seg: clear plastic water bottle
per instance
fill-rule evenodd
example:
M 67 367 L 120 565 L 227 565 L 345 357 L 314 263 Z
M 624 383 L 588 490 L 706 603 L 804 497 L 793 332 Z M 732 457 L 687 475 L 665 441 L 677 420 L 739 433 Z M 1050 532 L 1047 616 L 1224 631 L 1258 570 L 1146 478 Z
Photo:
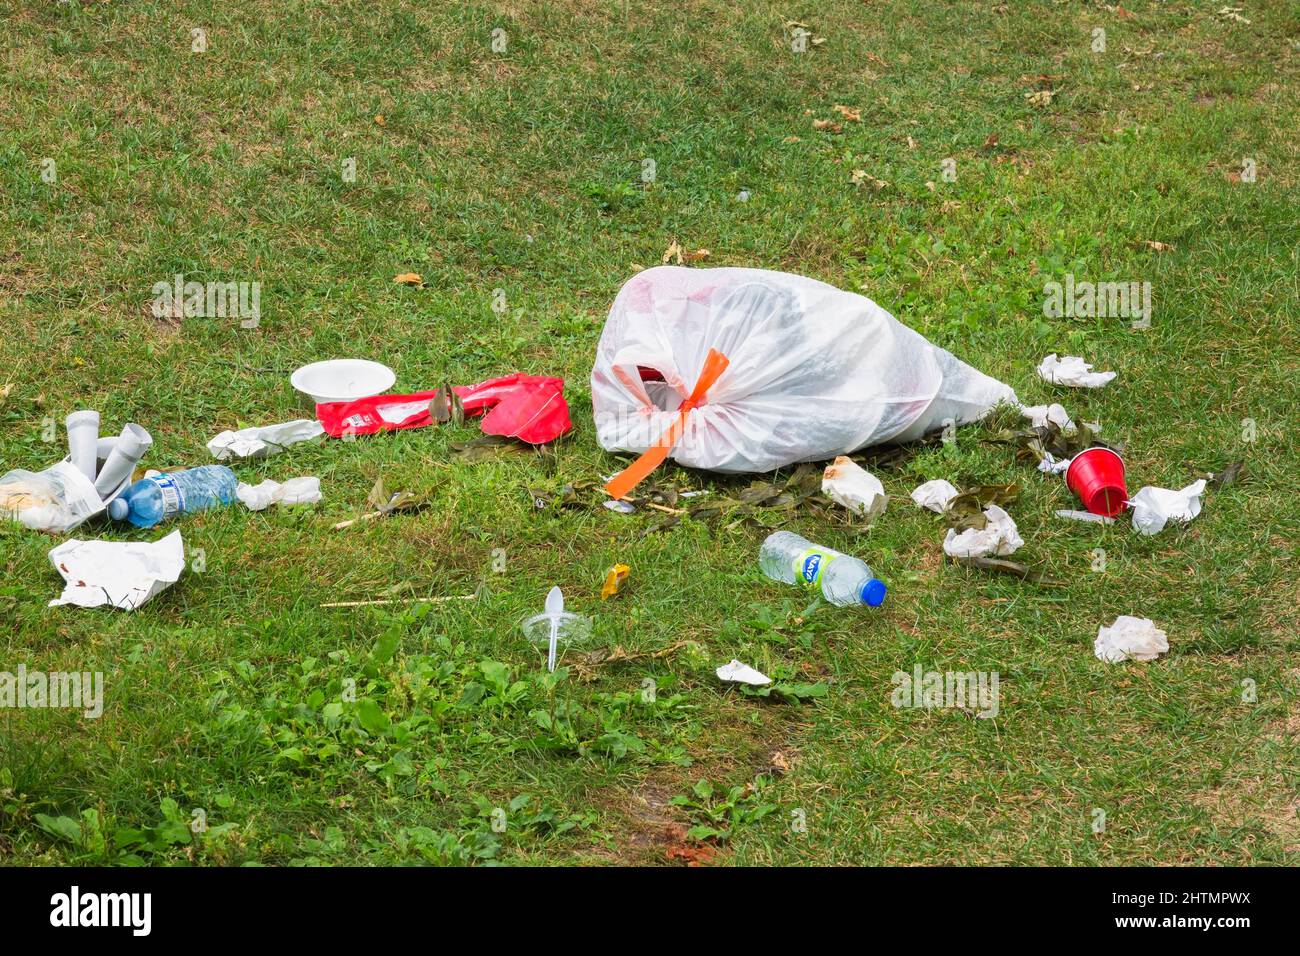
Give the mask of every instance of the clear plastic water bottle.
M 876 578 L 866 563 L 854 557 L 820 546 L 793 532 L 779 531 L 770 535 L 761 546 L 759 560 L 761 570 L 770 578 L 790 584 L 799 584 L 810 589 L 819 589 L 829 603 L 838 606 L 862 604 L 874 607 L 883 603 L 887 590 L 885 584 Z
M 237 480 L 233 472 L 226 466 L 210 465 L 140 479 L 126 488 L 119 497 L 108 503 L 108 514 L 115 520 L 125 520 L 138 527 L 148 528 L 178 514 L 191 513 L 231 503 L 236 498 Z

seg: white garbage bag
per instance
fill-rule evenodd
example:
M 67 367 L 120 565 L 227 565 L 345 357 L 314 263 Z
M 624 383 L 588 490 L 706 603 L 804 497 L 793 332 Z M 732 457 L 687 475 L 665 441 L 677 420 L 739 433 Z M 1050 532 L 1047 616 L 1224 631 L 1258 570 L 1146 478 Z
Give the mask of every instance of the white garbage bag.
M 687 418 L 671 456 L 682 465 L 724 472 L 765 472 L 797 462 L 823 460 L 871 445 L 912 440 L 946 425 L 976 421 L 1000 401 L 1015 402 L 1013 389 L 972 368 L 909 329 L 869 299 L 802 276 L 756 269 L 656 267 L 636 275 L 622 287 L 611 309 L 600 340 L 592 376 L 592 396 L 598 440 L 607 451 L 644 453 L 679 417 L 678 408 L 694 388 L 711 348 L 725 355 L 730 364 Z

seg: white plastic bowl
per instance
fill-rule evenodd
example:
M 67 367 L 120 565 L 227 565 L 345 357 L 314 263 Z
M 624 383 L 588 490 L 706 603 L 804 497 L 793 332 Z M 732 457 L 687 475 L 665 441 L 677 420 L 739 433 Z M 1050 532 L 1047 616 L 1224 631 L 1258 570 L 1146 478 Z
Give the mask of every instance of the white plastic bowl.
M 350 401 L 382 394 L 392 387 L 395 381 L 395 374 L 391 369 L 378 362 L 356 359 L 337 359 L 312 363 L 297 369 L 291 376 L 291 383 L 296 389 L 314 400 L 317 404 Z

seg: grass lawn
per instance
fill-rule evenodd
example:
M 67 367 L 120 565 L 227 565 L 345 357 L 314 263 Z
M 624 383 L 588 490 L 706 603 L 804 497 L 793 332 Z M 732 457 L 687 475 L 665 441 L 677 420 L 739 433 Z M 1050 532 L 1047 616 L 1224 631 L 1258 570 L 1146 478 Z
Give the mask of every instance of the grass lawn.
M 106 709 L 97 721 L 68 710 L 0 710 L 0 862 L 181 864 L 617 863 L 810 864 L 1295 864 L 1300 846 L 1297 440 L 1300 12 L 1282 0 L 1247 0 L 1235 21 L 1218 0 L 1067 2 L 559 3 L 0 2 L 0 317 L 6 341 L 0 368 L 0 469 L 45 467 L 64 453 L 47 424 L 82 406 L 153 432 L 153 468 L 209 464 L 205 442 L 221 430 L 300 417 L 288 372 L 318 358 L 360 355 L 390 364 L 406 392 L 520 371 L 564 376 L 576 429 L 547 455 L 462 456 L 452 446 L 478 436 L 477 422 L 302 446 L 235 470 L 244 481 L 318 474 L 326 498 L 317 508 L 203 513 L 175 524 L 202 565 L 137 613 L 45 607 L 62 587 L 46 556 L 54 540 L 11 526 L 0 532 L 0 669 L 103 671 Z M 1126 446 L 1130 486 L 1178 487 L 1244 459 L 1244 478 L 1210 491 L 1197 521 L 1154 537 L 1053 517 L 1074 498 L 978 426 L 872 465 L 893 500 L 870 529 L 833 515 L 774 509 L 659 528 L 663 512 L 534 506 L 532 492 L 600 478 L 621 465 L 596 445 L 588 385 L 595 344 L 617 288 L 673 242 L 711 254 L 695 267 L 738 265 L 799 272 L 869 296 L 937 344 L 1014 387 L 1027 404 L 1058 401 Z M 1019 484 L 1020 560 L 1065 581 L 1052 588 L 945 562 L 942 520 L 907 500 L 923 479 Z M 763 526 L 783 526 L 867 559 L 891 589 L 882 610 L 820 608 L 756 570 Z M 517 629 L 555 583 L 594 624 L 592 646 L 625 651 L 600 664 L 571 654 L 553 677 Z M 261 282 L 261 322 L 152 316 L 152 286 L 181 272 L 188 280 Z M 921 670 L 998 672 L 999 714 L 891 707 L 892 674 Z M 1151 282 L 1153 321 L 1044 316 L 1044 282 Z M 1170 653 L 1150 664 L 1102 664 L 1091 642 L 1119 613 L 1150 617 L 1169 634 Z M 824 695 L 798 702 L 745 696 L 712 676 L 732 656 Z M 1082 356 L 1119 378 L 1098 392 L 1047 386 L 1033 367 L 1051 351 Z M 388 487 L 429 494 L 429 508 L 337 531 L 381 476 Z M 734 496 L 748 484 L 667 464 L 657 482 Z M 478 600 L 322 609 L 323 602 L 477 593 Z M 600 581 L 615 561 L 633 568 L 625 593 L 602 603 Z M 84 526 L 80 535 L 151 541 L 160 533 Z M 790 49 L 793 18 L 811 33 L 806 53 Z M 393 282 L 413 270 L 423 289 Z

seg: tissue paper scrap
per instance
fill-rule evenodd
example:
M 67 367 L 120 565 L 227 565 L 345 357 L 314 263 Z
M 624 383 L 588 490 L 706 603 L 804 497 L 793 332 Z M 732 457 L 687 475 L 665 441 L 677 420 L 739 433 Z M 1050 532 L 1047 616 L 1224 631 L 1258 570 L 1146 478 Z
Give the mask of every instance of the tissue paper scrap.
M 943 544 L 943 550 L 949 557 L 960 558 L 986 557 L 991 555 L 1006 556 L 1014 552 L 1025 543 L 1019 535 L 1014 521 L 1005 510 L 996 505 L 990 505 L 984 512 L 986 526 L 982 529 L 969 528 L 959 533 L 954 529 L 949 529 Z
M 1118 373 L 1112 372 L 1092 372 L 1093 366 L 1085 362 L 1081 357 L 1067 356 L 1058 359 L 1057 354 L 1053 353 L 1044 358 L 1037 368 L 1039 376 L 1049 383 L 1065 385 L 1072 387 L 1099 388 L 1113 380 Z
M 237 431 L 224 431 L 208 442 L 207 447 L 216 460 L 224 461 L 234 458 L 263 458 L 281 451 L 287 446 L 318 437 L 324 433 L 323 425 L 317 420 L 300 419 L 276 425 L 244 428 Z
M 949 481 L 941 479 L 937 479 L 923 483 L 911 492 L 911 498 L 917 505 L 941 514 L 947 510 L 953 499 L 958 496 L 958 491 Z
M 763 686 L 772 682 L 770 678 L 736 659 L 733 659 L 730 663 L 717 668 L 716 675 L 721 680 L 727 682 L 743 683 L 752 686 Z
M 304 476 L 291 479 L 282 484 L 268 479 L 255 486 L 240 482 L 237 486 L 236 494 L 239 500 L 252 511 L 261 511 L 273 504 L 285 505 L 314 504 L 322 500 L 319 477 Z
M 179 529 L 154 542 L 126 542 L 70 540 L 49 551 L 49 559 L 65 580 L 62 596 L 49 602 L 48 606 L 73 605 L 81 607 L 110 606 L 125 610 L 134 610 L 177 581 L 184 567 L 184 546 Z
M 1198 516 L 1202 508 L 1201 498 L 1207 483 L 1201 479 L 1177 491 L 1149 486 L 1145 486 L 1128 500 L 1132 511 L 1132 525 L 1140 533 L 1146 535 L 1156 535 L 1170 520 L 1186 523 Z
M 1111 626 L 1100 626 L 1094 645 L 1094 653 L 1098 659 L 1111 663 L 1118 663 L 1128 659 L 1140 661 L 1150 661 L 1169 650 L 1166 632 L 1155 627 L 1153 620 L 1125 615 L 1120 615 Z
M 855 514 L 866 518 L 869 523 L 886 510 L 888 499 L 880 480 L 845 456 L 839 456 L 824 470 L 821 491 L 833 500 Z
M 1054 403 L 1049 405 L 1027 406 L 1021 406 L 1020 410 L 1022 415 L 1030 419 L 1033 427 L 1040 428 L 1053 424 L 1057 426 L 1063 434 L 1069 435 L 1077 432 L 1077 427 L 1061 404 Z

